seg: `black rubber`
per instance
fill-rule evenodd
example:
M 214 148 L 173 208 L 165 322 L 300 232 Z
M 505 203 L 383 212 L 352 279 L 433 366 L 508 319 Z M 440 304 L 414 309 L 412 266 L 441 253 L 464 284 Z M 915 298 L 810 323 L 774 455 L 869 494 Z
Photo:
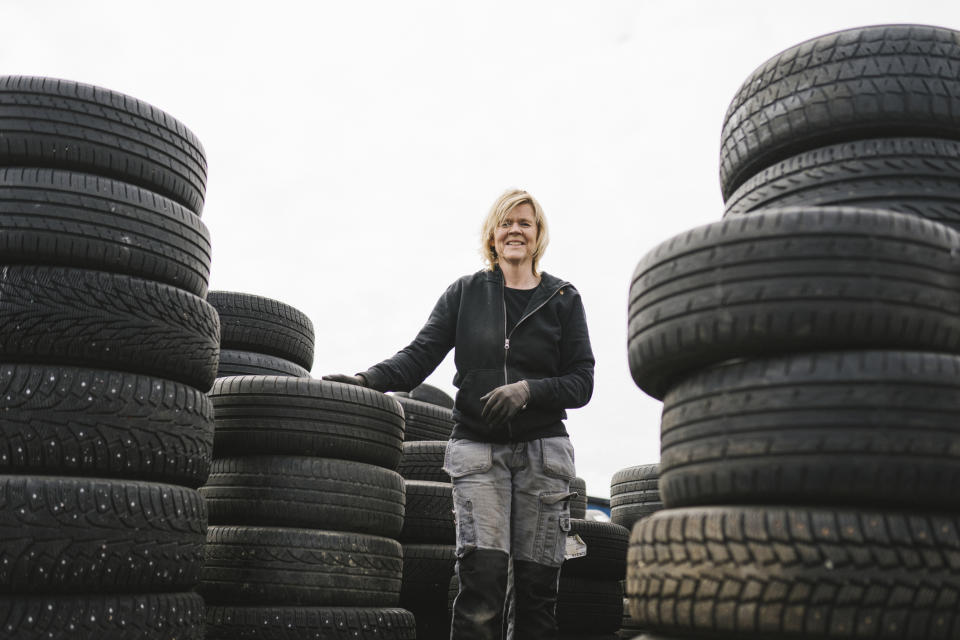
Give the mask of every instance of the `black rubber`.
M 216 308 L 220 316 L 221 328 L 221 347 L 225 349 L 251 351 L 274 356 L 291 361 L 309 371 L 313 367 L 315 337 L 312 323 L 306 315 L 292 306 L 276 300 L 251 294 L 220 291 L 209 291 L 207 301 Z
M 205 394 L 185 384 L 129 373 L 69 367 L 0 363 L 0 473 L 111 477 L 165 482 L 196 487 L 206 481 L 211 464 L 214 434 L 214 420 L 212 404 Z
M 585 519 L 588 501 L 586 490 L 586 480 L 580 477 L 575 477 L 570 483 L 570 492 L 577 492 L 577 496 L 572 497 L 569 501 L 570 517 L 577 519 Z
M 115 180 L 67 171 L 32 168 L 0 168 L 0 250 L 4 264 L 36 264 L 70 266 L 120 273 L 169 284 L 202 297 L 206 295 L 210 269 L 211 253 L 209 231 L 198 217 L 180 205 L 155 193 Z
M 0 142 L 0 165 L 68 169 L 107 177 L 134 184 L 177 201 L 199 215 L 203 207 L 207 169 L 203 148 L 196 136 L 177 120 L 153 106 L 129 96 L 99 87 L 61 79 L 21 76 L 1 76 L 0 81 L 0 129 L 4 132 Z
M 174 591 L 188 589 L 197 583 L 203 559 L 204 534 L 206 529 L 206 509 L 196 490 L 166 484 L 100 479 L 45 476 L 0 476 L 0 537 L 3 541 L 3 553 L 0 562 L 0 594 L 150 591 Z
M 12 640 L 82 640 L 204 640 L 204 601 L 198 594 L 192 592 L 170 593 L 51 595 L 25 596 L 0 596 L 0 638 Z
M 451 409 L 406 397 L 393 395 L 403 409 L 405 418 L 405 441 L 442 440 L 449 440 L 454 424 Z
M 221 349 L 217 373 L 217 378 L 242 375 L 271 375 L 309 378 L 311 373 L 299 365 L 282 358 L 253 352 L 227 349 Z
M 398 604 L 402 571 L 402 551 L 398 541 L 378 536 L 308 529 L 251 527 L 214 527 L 208 529 L 205 563 L 199 590 L 209 604 L 306 605 L 393 607 Z
M 568 577 L 561 575 L 559 585 L 556 615 L 560 633 L 565 634 L 588 632 L 592 634 L 598 634 L 617 631 L 622 621 L 624 603 L 622 588 L 619 581 Z
M 766 208 L 779 208 L 795 206 L 850 206 L 891 210 L 916 215 L 960 229 L 960 142 L 928 138 L 889 138 L 861 140 L 832 145 L 803 152 L 774 164 L 752 177 L 733 193 L 726 203 L 725 216 L 741 215 Z
M 12 265 L 0 267 L 0 350 L 8 361 L 99 367 L 161 377 L 186 383 L 203 391 L 208 390 L 214 381 L 219 347 L 219 326 L 215 310 L 201 298 L 172 286 L 128 276 L 96 271 L 58 267 Z
M 207 640 L 417 640 L 414 614 L 403 609 L 394 608 L 277 606 L 212 606 L 207 608 Z
M 455 573 L 456 553 L 454 544 L 425 544 L 405 543 L 403 547 L 403 575 L 400 599 L 400 605 L 416 613 L 425 612 L 443 613 L 447 611 L 449 583 Z
M 799 152 L 833 143 L 866 138 L 917 136 L 960 139 L 960 33 L 949 29 L 914 25 L 882 25 L 852 29 L 817 37 L 785 50 L 762 65 L 745 80 L 727 110 L 721 138 L 720 167 L 721 188 L 725 199 L 738 187 L 762 169 Z
M 456 538 L 453 510 L 452 485 L 448 482 L 437 482 L 410 480 L 405 480 L 406 494 L 406 506 L 403 527 L 399 540 L 405 543 L 424 543 L 455 544 Z
M 659 245 L 639 262 L 633 277 L 629 305 L 629 363 L 636 384 L 656 399 L 693 370 L 732 358 L 829 349 L 901 349 L 957 352 L 960 348 L 960 299 L 954 294 L 960 286 L 960 236 L 951 228 L 913 216 L 883 211 L 840 208 L 778 209 L 727 219 L 686 232 Z
M 587 546 L 587 556 L 565 560 L 562 566 L 563 576 L 568 577 L 580 577 L 618 581 L 625 577 L 626 560 L 630 531 L 624 527 L 610 522 L 590 521 L 579 519 L 571 519 L 571 527 L 569 535 L 578 535 Z
M 702 507 L 663 510 L 635 525 L 628 557 L 627 588 L 632 618 L 652 631 L 680 634 L 693 631 L 744 638 L 955 638 L 960 627 L 960 575 L 956 568 L 960 545 L 960 518 L 955 514 L 793 507 Z
M 665 397 L 662 426 L 661 489 L 666 506 L 717 504 L 833 504 L 954 510 L 960 509 L 960 449 L 955 445 L 960 439 L 960 357 L 936 353 L 869 351 L 805 354 L 727 364 L 703 371 L 679 384 Z
M 210 523 L 220 525 L 251 525 L 311 528 L 372 534 L 396 538 L 404 524 L 404 481 L 398 473 L 367 463 L 302 456 L 246 456 L 235 458 L 220 458 L 214 462 L 208 482 L 200 491 L 208 506 Z
M 220 457 L 266 454 L 305 455 L 358 461 L 396 469 L 402 452 L 403 420 L 401 408 L 394 399 L 381 393 L 361 387 L 313 379 L 269 376 L 245 376 L 218 379 L 209 393 L 216 413 L 215 456 Z
M 436 441 L 424 440 L 423 441 L 403 442 L 403 455 L 397 470 L 406 480 L 421 480 L 437 482 L 451 482 L 450 476 L 443 470 L 445 452 L 447 440 Z
M 647 464 L 630 467 L 617 471 L 611 479 L 610 496 L 610 521 L 631 530 L 636 521 L 663 508 L 659 488 L 660 464 Z
M 444 391 L 429 384 L 424 383 L 408 392 L 394 392 L 395 396 L 406 397 L 436 405 L 453 410 L 454 404 L 454 399 Z

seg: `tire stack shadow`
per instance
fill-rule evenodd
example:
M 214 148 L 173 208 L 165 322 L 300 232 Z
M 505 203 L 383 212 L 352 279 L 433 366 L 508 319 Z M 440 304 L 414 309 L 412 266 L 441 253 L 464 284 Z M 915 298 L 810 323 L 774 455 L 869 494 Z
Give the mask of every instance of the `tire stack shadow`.
M 629 356 L 632 375 L 641 390 L 663 401 L 659 489 L 666 508 L 634 524 L 628 562 L 627 585 L 631 617 L 657 637 L 818 638 L 957 638 L 960 594 L 960 519 L 955 488 L 960 480 L 960 356 L 960 235 L 955 231 L 960 155 L 960 33 L 936 27 L 887 25 L 842 31 L 806 41 L 772 58 L 746 80 L 728 110 L 722 138 L 721 179 L 727 210 L 723 221 L 688 231 L 659 245 L 641 260 L 634 274 L 629 303 Z

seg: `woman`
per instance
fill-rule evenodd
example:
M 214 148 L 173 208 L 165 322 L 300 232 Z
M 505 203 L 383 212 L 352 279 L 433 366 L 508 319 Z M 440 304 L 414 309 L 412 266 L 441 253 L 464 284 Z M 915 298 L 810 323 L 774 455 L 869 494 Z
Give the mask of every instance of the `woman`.
M 557 637 L 555 613 L 559 573 L 569 529 L 569 484 L 575 475 L 573 449 L 564 426 L 565 409 L 584 406 L 592 394 L 594 361 L 580 295 L 569 283 L 537 270 L 548 241 L 547 223 L 539 203 L 526 191 L 512 190 L 503 194 L 493 205 L 483 225 L 481 251 L 488 268 L 455 281 L 439 299 L 428 320 L 412 343 L 394 356 L 355 376 L 329 375 L 323 379 L 365 386 L 381 391 L 407 391 L 417 386 L 439 365 L 451 348 L 455 348 L 455 424 L 446 450 L 444 468 L 452 478 L 457 537 L 456 555 L 460 589 L 454 603 L 451 638 L 458 640 L 497 638 L 501 636 L 508 568 L 513 559 L 515 603 L 514 637 L 522 640 Z

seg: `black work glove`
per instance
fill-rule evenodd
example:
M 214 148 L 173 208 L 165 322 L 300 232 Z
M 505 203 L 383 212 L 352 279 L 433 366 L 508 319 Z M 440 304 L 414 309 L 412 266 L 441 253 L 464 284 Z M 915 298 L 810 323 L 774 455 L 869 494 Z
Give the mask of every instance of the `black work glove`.
M 330 374 L 322 376 L 322 380 L 330 381 L 363 387 L 367 386 L 365 378 L 361 375 L 352 376 L 343 374 Z
M 484 403 L 481 412 L 482 417 L 490 424 L 496 426 L 510 419 L 525 407 L 530 397 L 529 387 L 526 381 L 522 381 L 498 387 L 481 397 L 480 401 Z

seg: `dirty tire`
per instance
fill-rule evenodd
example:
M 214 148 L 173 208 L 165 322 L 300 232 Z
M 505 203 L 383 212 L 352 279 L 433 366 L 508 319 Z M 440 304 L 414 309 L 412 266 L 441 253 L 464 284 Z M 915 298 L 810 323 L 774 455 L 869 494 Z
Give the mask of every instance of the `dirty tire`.
M 586 490 L 586 480 L 580 477 L 575 477 L 570 483 L 570 492 L 577 492 L 577 496 L 571 497 L 569 501 L 570 517 L 577 519 L 585 519 L 588 502 Z
M 22 640 L 47 640 L 51 638 L 81 640 L 204 640 L 204 602 L 198 594 L 191 592 L 171 593 L 52 595 L 27 596 L 23 595 L 0 596 L 0 638 Z
M 397 470 L 406 480 L 420 480 L 436 482 L 451 482 L 450 477 L 443 469 L 445 450 L 447 441 L 424 441 L 403 442 L 403 455 Z
M 0 281 L 0 353 L 9 361 L 100 367 L 161 377 L 182 382 L 205 392 L 214 381 L 219 347 L 219 327 L 216 311 L 201 298 L 172 286 L 128 276 L 96 271 L 58 267 L 3 266 Z
M 0 128 L 4 133 L 0 143 L 0 165 L 12 166 L 59 168 L 103 176 L 136 185 L 172 199 L 199 215 L 203 209 L 207 171 L 203 148 L 196 136 L 180 122 L 157 108 L 130 96 L 99 87 L 60 79 L 23 76 L 2 76 L 0 80 Z
M 402 452 L 403 424 L 402 410 L 393 398 L 367 388 L 314 379 L 270 376 L 245 376 L 218 379 L 209 394 L 216 413 L 215 456 L 222 457 L 267 454 L 305 455 L 359 461 L 395 470 Z
M 581 577 L 608 580 L 622 580 L 625 576 L 626 559 L 630 533 L 625 527 L 608 522 L 571 519 L 570 535 L 578 534 L 587 546 L 587 555 L 579 558 L 566 559 L 563 563 L 563 575 L 567 577 Z
M 243 375 L 264 375 L 287 376 L 306 378 L 310 378 L 310 372 L 299 365 L 282 358 L 253 352 L 225 349 L 221 349 L 217 373 L 217 378 Z
M 208 482 L 200 491 L 208 506 L 210 524 L 223 525 L 237 524 L 310 528 L 373 534 L 394 538 L 400 533 L 404 518 L 404 481 L 398 473 L 370 464 L 348 461 L 301 456 L 246 456 L 234 458 L 220 458 L 214 462 Z
M 407 543 L 427 543 L 454 544 L 456 539 L 453 510 L 452 484 L 448 482 L 438 482 L 405 480 L 406 492 L 406 507 L 403 528 L 398 540 Z
M 211 253 L 209 232 L 198 217 L 180 205 L 159 195 L 132 185 L 96 176 L 59 170 L 28 168 L 0 168 L 0 253 L 5 264 L 35 264 L 69 266 L 124 274 L 165 283 L 202 297 L 206 295 L 210 269 Z
M 194 487 L 204 484 L 208 476 L 213 452 L 214 420 L 212 404 L 205 394 L 185 384 L 130 373 L 84 368 L 2 363 L 0 371 L 0 473 L 110 477 L 171 483 Z
M 404 397 L 408 397 L 420 401 L 425 402 L 450 409 L 454 409 L 454 399 L 444 391 L 429 384 L 424 383 L 412 389 L 410 392 L 395 392 L 394 395 Z
M 735 635 L 739 638 L 950 638 L 960 619 L 956 604 L 960 591 L 960 578 L 954 560 L 960 550 L 960 519 L 954 514 L 792 507 L 700 507 L 663 510 L 638 523 L 633 530 L 628 558 L 627 587 L 631 617 L 648 629 L 674 634 L 693 632 Z
M 556 615 L 560 634 L 570 634 L 574 632 L 587 632 L 594 634 L 613 632 L 619 629 L 622 620 L 624 603 L 621 583 L 615 580 L 606 580 L 566 577 L 562 574 L 559 585 Z
M 0 476 L 0 537 L 3 541 L 3 561 L 0 565 L 0 594 L 147 591 L 191 589 L 198 581 L 203 558 L 206 509 L 196 490 L 165 484 L 103 479 L 39 476 Z
M 394 395 L 395 400 L 402 406 L 405 418 L 405 441 L 442 440 L 449 440 L 454 424 L 452 410 L 429 403 L 401 396 Z
M 212 606 L 207 608 L 207 640 L 413 640 L 417 638 L 414 616 L 411 612 L 397 608 L 258 606 Z
M 393 607 L 398 604 L 402 573 L 402 551 L 398 541 L 379 536 L 308 529 L 254 527 L 242 526 L 214 527 L 208 529 L 205 564 L 198 590 L 209 604 L 314 605 Z
M 612 522 L 631 530 L 636 521 L 663 508 L 659 488 L 660 465 L 655 463 L 630 467 L 617 471 L 611 479 L 610 498 L 610 517 Z
M 960 507 L 956 487 L 960 481 L 960 453 L 955 445 L 960 437 L 960 356 L 933 353 L 882 351 L 804 354 L 726 364 L 699 373 L 676 386 L 665 398 L 662 424 L 661 491 L 668 507 L 713 504 L 853 504 L 861 506 L 918 508 L 955 511 Z
M 445 612 L 447 608 L 448 591 L 450 580 L 454 575 L 456 561 L 455 544 L 416 544 L 408 543 L 403 545 L 403 578 L 400 597 L 400 605 L 415 612 L 426 611 Z
M 650 395 L 661 400 L 668 389 L 694 370 L 732 358 L 761 356 L 779 352 L 822 351 L 832 349 L 893 349 L 953 352 L 960 350 L 960 318 L 956 291 L 959 286 L 960 236 L 949 227 L 904 214 L 872 210 L 819 208 L 773 210 L 702 226 L 666 241 L 645 256 L 635 270 L 629 304 L 629 363 L 636 384 Z
M 291 361 L 309 371 L 313 367 L 315 337 L 312 322 L 304 313 L 289 305 L 279 301 L 251 294 L 220 291 L 209 291 L 207 301 L 216 308 L 220 316 L 222 338 L 221 347 L 225 349 L 248 351 L 271 355 Z
M 720 168 L 721 189 L 725 199 L 754 174 L 791 155 L 827 144 L 869 138 L 917 136 L 960 140 L 960 33 L 949 29 L 914 25 L 883 25 L 852 29 L 817 37 L 790 48 L 767 61 L 744 81 L 727 110 L 721 137 Z
M 888 210 L 915 215 L 951 226 L 955 229 L 960 228 L 960 141 L 925 138 L 891 138 L 852 141 L 806 151 L 781 161 L 756 174 L 733 193 L 726 203 L 725 216 L 741 215 L 764 209 L 800 206 L 848 206 Z

